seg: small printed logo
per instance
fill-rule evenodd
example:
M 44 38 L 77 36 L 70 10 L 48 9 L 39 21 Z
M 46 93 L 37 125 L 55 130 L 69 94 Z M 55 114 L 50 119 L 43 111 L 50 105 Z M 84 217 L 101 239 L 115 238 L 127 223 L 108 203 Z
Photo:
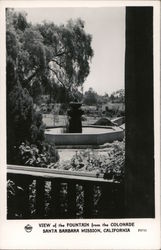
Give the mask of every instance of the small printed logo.
M 33 227 L 29 224 L 27 224 L 24 228 L 27 233 L 28 231 L 28 233 L 32 231 Z

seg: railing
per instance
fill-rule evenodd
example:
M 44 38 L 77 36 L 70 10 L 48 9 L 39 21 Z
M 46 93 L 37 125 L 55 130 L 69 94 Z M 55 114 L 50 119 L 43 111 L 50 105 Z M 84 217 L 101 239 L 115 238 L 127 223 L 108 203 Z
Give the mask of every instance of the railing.
M 119 218 L 123 217 L 124 205 L 124 199 L 123 184 L 117 182 L 104 180 L 102 175 L 98 177 L 92 173 L 87 173 L 41 168 L 22 166 L 8 165 L 7 170 L 7 178 L 15 183 L 16 189 L 15 195 L 9 198 L 7 206 L 8 208 L 8 219 L 34 219 L 59 218 L 57 219 L 66 218 Z

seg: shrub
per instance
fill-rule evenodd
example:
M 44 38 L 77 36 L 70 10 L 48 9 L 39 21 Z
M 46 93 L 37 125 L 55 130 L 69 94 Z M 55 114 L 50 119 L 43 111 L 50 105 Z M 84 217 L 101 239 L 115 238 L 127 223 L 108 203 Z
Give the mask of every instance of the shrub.
M 44 133 L 45 129 L 45 125 L 43 123 L 42 118 L 42 114 L 39 112 L 34 112 L 33 114 L 33 118 L 32 123 L 30 127 L 30 136 L 29 140 L 30 142 L 35 144 L 39 144 L 43 141 L 44 141 L 45 138 Z
M 113 143 L 109 157 L 110 160 L 108 166 L 107 164 L 106 169 L 104 174 L 104 178 L 107 179 L 112 178 L 118 181 L 122 181 L 124 180 L 125 164 L 125 141 L 119 142 L 117 141 Z
M 107 126 L 116 126 L 116 124 L 111 121 L 109 120 L 111 119 L 105 118 L 101 118 L 96 122 L 95 121 L 94 125 L 98 125 Z
M 50 165 L 58 161 L 59 157 L 57 150 L 56 150 L 54 145 L 50 145 L 46 143 L 43 143 L 39 145 L 39 147 L 33 144 L 30 144 L 27 142 L 23 143 L 21 143 L 19 147 L 15 147 L 15 155 L 14 164 L 31 166 L 38 167 L 50 167 Z
M 26 165 L 26 164 L 34 166 L 42 166 L 47 165 L 58 160 L 58 154 L 56 150 L 54 145 L 50 145 L 44 142 L 45 137 L 44 133 L 45 129 L 45 125 L 43 123 L 42 119 L 42 115 L 40 112 L 36 112 L 33 107 L 33 100 L 29 94 L 28 90 L 24 89 L 20 84 L 16 84 L 10 92 L 8 96 L 7 103 L 7 162 L 10 164 Z M 21 159 L 21 157 L 28 157 L 27 160 Z M 37 149 L 39 156 L 36 156 Z M 39 160 L 42 160 L 42 163 L 38 163 Z M 34 156 L 38 158 L 34 161 Z

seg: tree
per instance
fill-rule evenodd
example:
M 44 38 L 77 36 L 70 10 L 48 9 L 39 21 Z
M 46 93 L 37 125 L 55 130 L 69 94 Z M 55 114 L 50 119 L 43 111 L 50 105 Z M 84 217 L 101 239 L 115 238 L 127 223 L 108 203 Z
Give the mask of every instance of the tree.
M 13 163 L 13 159 L 16 159 L 16 153 L 15 149 L 18 148 L 21 143 L 27 141 L 30 143 L 33 143 L 40 146 L 44 139 L 44 126 L 42 122 L 42 116 L 34 111 L 33 104 L 33 99 L 30 94 L 28 89 L 23 87 L 21 83 L 21 75 L 18 70 L 19 63 L 19 51 L 21 48 L 20 42 L 18 38 L 20 33 L 28 26 L 24 16 L 19 14 L 20 15 L 16 16 L 13 10 L 7 10 L 7 14 L 8 18 L 7 20 L 6 41 L 7 53 L 6 62 L 7 66 L 6 70 L 7 74 L 6 81 L 7 79 L 7 159 L 8 163 Z M 13 24 L 18 28 L 18 32 L 13 28 Z
M 22 142 L 28 141 L 27 142 L 36 144 L 39 148 L 43 150 L 44 136 L 44 127 L 41 114 L 36 113 L 33 107 L 33 99 L 38 95 L 46 88 L 52 90 L 56 85 L 60 85 L 63 89 L 69 92 L 73 91 L 77 92 L 77 88 L 82 85 L 89 72 L 89 61 L 93 54 L 91 47 L 91 36 L 85 33 L 83 23 L 81 20 L 73 21 L 69 21 L 66 26 L 57 26 L 53 23 L 43 23 L 45 24 L 35 26 L 27 22 L 26 15 L 25 13 L 17 13 L 12 9 L 6 9 L 6 47 L 7 55 L 6 59 L 7 85 L 7 146 L 8 162 L 13 164 L 12 160 L 15 156 L 14 148 L 20 146 Z
M 116 91 L 111 94 L 110 99 L 112 102 L 120 103 L 124 103 L 125 101 L 125 90 L 124 89 L 120 89 Z
M 42 148 L 42 144 L 44 140 L 44 133 L 45 127 L 42 121 L 42 115 L 34 110 L 33 107 L 33 100 L 29 93 L 27 89 L 22 88 L 21 84 L 17 83 L 10 92 L 7 97 L 7 158 L 9 163 L 13 163 L 13 159 L 16 159 L 15 154 L 16 153 L 15 148 L 18 148 L 21 143 L 26 141 L 32 144 L 36 145 L 40 148 Z
M 93 51 L 91 47 L 91 35 L 85 33 L 84 28 L 84 22 L 80 19 L 75 20 L 77 21 L 69 20 L 66 25 L 57 26 L 53 23 L 45 23 L 36 27 L 44 38 L 44 44 L 46 49 L 46 53 L 47 65 L 50 71 L 50 77 L 54 79 L 56 83 L 61 85 L 69 91 L 76 91 L 77 87 L 82 86 L 85 80 L 89 73 L 89 62 L 93 55 Z
M 85 92 L 84 97 L 84 104 L 89 105 L 96 105 L 97 103 L 98 96 L 96 92 L 91 88 L 89 88 L 89 90 Z
M 77 92 L 77 88 L 81 87 L 89 73 L 89 64 L 94 52 L 91 47 L 92 36 L 88 34 L 87 35 L 84 29 L 84 22 L 78 18 L 77 21 L 69 20 L 67 24 L 58 26 L 51 22 L 49 23 L 45 22 L 42 24 L 34 25 L 27 23 L 25 14 L 19 13 L 15 13 L 13 10 L 7 9 L 7 56 L 12 58 L 14 60 L 15 68 L 22 86 L 30 90 L 34 85 L 36 80 L 39 84 L 39 86 L 44 84 L 43 77 L 46 76 L 46 84 L 52 85 L 56 84 L 61 86 L 70 94 Z

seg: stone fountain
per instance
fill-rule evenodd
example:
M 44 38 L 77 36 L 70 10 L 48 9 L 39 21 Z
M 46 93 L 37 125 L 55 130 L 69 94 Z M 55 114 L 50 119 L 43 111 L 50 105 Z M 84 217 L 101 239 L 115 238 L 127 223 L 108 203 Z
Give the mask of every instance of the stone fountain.
M 69 133 L 82 133 L 82 126 L 81 117 L 83 114 L 84 113 L 81 108 L 82 104 L 83 103 L 76 102 L 76 101 L 74 102 L 70 102 L 70 109 L 68 110 L 69 124 Z
M 54 142 L 56 146 L 64 147 L 68 146 L 73 147 L 88 147 L 86 146 L 98 147 L 109 142 L 112 142 L 116 140 L 122 140 L 124 137 L 124 130 L 121 128 L 117 126 L 104 126 L 94 125 L 86 126 L 82 126 L 81 116 L 83 115 L 83 112 L 81 108 L 82 104 L 76 101 L 70 103 L 70 107 L 67 114 L 68 114 L 69 123 L 68 128 L 64 134 L 64 127 L 60 126 L 55 127 L 46 129 L 45 133 L 46 139 L 49 142 Z

